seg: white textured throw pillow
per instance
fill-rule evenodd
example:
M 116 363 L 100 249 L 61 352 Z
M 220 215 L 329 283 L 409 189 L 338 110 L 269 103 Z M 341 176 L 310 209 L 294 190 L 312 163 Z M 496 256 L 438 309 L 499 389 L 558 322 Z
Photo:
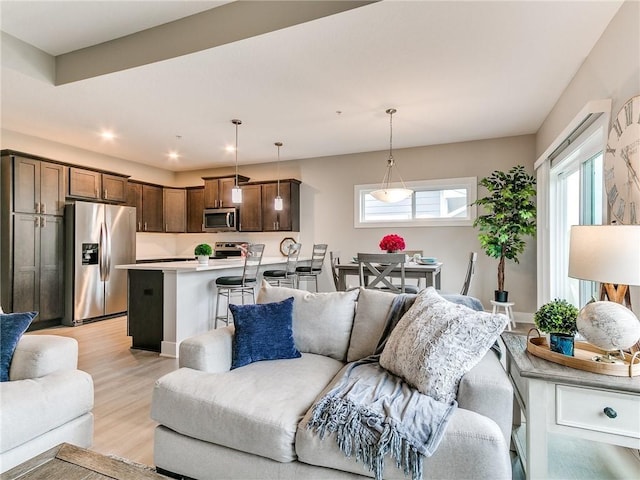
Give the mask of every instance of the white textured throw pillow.
M 441 297 L 433 287 L 429 287 L 418 295 L 413 305 L 400 320 L 392 332 L 380 358 L 381 366 L 400 377 L 423 393 L 443 402 L 450 402 L 456 398 L 458 385 L 462 377 L 482 359 L 504 329 L 508 320 L 506 316 L 476 311 L 462 305 L 455 304 Z
M 273 287 L 263 280 L 256 303 L 263 303 L 278 302 L 290 297 L 294 297 L 292 325 L 295 346 L 300 352 L 324 355 L 341 361 L 345 361 L 354 320 L 358 290 L 343 292 L 315 293 L 283 287 Z

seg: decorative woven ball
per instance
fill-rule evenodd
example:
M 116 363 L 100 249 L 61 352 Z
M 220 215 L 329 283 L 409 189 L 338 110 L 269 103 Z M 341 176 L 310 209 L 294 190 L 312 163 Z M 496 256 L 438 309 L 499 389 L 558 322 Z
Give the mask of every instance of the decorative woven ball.
M 627 349 L 634 345 L 640 338 L 640 322 L 632 311 L 620 304 L 609 301 L 597 301 L 585 305 L 577 317 L 577 330 L 588 342 L 604 350 L 612 350 Z

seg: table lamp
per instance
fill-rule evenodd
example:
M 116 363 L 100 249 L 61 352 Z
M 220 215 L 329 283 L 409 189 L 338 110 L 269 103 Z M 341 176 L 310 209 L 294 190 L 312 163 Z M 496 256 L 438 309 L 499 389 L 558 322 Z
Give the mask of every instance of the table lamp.
M 640 338 L 640 322 L 630 308 L 629 285 L 640 285 L 640 225 L 582 225 L 571 227 L 569 261 L 569 277 L 603 283 L 610 301 L 589 302 L 579 313 L 577 323 L 578 332 L 590 343 L 606 351 L 621 351 L 631 348 Z M 625 296 L 628 301 L 629 308 L 622 306 Z

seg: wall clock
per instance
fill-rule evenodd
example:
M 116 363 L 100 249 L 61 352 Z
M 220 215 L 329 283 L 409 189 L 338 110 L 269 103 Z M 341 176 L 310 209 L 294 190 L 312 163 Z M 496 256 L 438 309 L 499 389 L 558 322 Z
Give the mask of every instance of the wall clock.
M 609 134 L 604 161 L 604 175 L 607 198 L 612 219 L 621 224 L 640 224 L 640 94 L 627 101 L 612 120 L 612 126 Z
M 280 243 L 280 251 L 283 256 L 287 256 L 289 252 L 289 248 L 292 244 L 296 243 L 294 238 L 290 237 L 285 237 Z

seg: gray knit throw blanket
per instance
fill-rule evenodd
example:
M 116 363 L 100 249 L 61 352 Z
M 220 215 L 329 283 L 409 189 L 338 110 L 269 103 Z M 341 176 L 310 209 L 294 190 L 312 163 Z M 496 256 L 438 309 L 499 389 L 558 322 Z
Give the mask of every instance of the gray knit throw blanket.
M 353 456 L 375 474 L 376 480 L 383 480 L 384 457 L 388 452 L 401 470 L 414 480 L 422 479 L 423 456 L 431 456 L 437 448 L 442 438 L 450 416 L 457 407 L 457 403 L 446 404 L 424 395 L 381 367 L 378 361 L 389 333 L 413 302 L 415 295 L 398 295 L 393 304 L 387 320 L 385 332 L 374 355 L 346 365 L 336 377 L 329 392 L 314 404 L 310 421 L 306 427 L 312 429 L 322 438 L 329 434 L 335 433 L 337 443 L 341 451 L 348 457 Z

